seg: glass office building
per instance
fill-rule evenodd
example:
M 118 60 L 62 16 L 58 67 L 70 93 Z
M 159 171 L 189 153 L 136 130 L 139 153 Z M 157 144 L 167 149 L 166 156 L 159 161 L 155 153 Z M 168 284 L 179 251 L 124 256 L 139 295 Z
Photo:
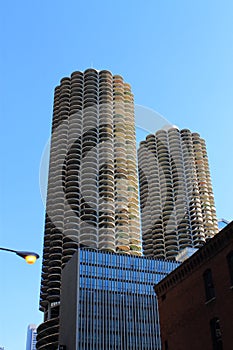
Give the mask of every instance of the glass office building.
M 60 349 L 98 350 L 123 349 L 152 350 L 161 349 L 157 300 L 154 293 L 153 286 L 179 265 L 177 262 L 172 261 L 154 260 L 150 258 L 103 252 L 80 248 L 63 269 L 61 293 L 59 341 Z
M 28 326 L 27 333 L 27 337 L 26 350 L 36 350 L 36 342 L 37 330 L 37 326 L 33 324 L 31 324 Z M 0 349 L 1 350 L 1 347 Z

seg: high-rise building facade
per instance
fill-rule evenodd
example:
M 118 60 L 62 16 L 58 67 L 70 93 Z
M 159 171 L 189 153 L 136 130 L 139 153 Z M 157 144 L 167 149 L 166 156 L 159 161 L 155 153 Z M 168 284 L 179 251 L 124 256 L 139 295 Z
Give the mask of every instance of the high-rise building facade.
M 156 258 L 174 259 L 178 253 L 186 247 L 197 248 L 201 246 L 218 232 L 217 220 L 212 187 L 205 142 L 198 134 L 186 129 L 180 130 L 175 127 L 165 130 L 160 130 L 155 133 L 147 136 L 145 141 L 141 142 L 138 152 L 140 197 L 142 226 L 142 231 L 143 251 L 146 256 L 152 256 Z
M 37 330 L 37 326 L 33 324 L 31 324 L 28 326 L 27 333 L 27 337 L 26 350 L 36 350 L 36 344 Z
M 138 183 L 136 159 L 136 141 L 134 119 L 134 103 L 130 85 L 124 82 L 121 76 L 113 75 L 108 71 L 97 71 L 93 69 L 89 69 L 84 72 L 74 72 L 70 78 L 63 78 L 59 86 L 55 89 L 48 184 L 46 210 L 40 308 L 44 313 L 44 322 L 38 329 L 38 333 L 46 333 L 49 329 L 54 335 L 54 345 L 56 342 L 59 313 L 61 278 L 61 270 L 80 246 L 90 247 L 94 249 L 136 255 L 141 255 L 141 247 L 138 196 Z M 53 350 L 52 345 L 48 345 L 48 349 Z
M 171 261 L 155 260 L 150 258 L 92 250 L 80 248 L 64 268 L 62 275 L 61 300 L 59 338 L 59 346 L 67 349 L 78 350 L 111 350 L 115 349 L 122 350 L 161 350 L 159 320 L 157 302 L 153 287 L 157 283 L 169 273 L 179 266 L 178 262 Z M 39 341 L 43 349 L 43 337 Z

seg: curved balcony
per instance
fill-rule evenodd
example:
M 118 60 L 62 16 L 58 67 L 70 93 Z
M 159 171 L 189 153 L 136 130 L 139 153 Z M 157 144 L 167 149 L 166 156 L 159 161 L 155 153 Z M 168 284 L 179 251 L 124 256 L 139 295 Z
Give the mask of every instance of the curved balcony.
M 105 203 L 100 203 L 99 205 L 99 209 L 98 207 L 100 214 L 101 212 L 106 213 L 104 212 L 109 213 L 114 213 L 115 211 L 115 209 L 114 202 L 103 202 Z
M 122 76 L 118 75 L 114 75 L 113 78 L 113 82 L 114 86 L 118 86 L 119 85 L 123 87 L 124 87 L 124 83 L 125 84 L 123 80 Z
M 72 183 L 67 183 L 66 186 L 66 197 L 68 198 L 72 198 L 73 194 L 76 198 L 79 197 L 80 186 L 77 185 L 71 182 Z
M 124 233 L 125 234 L 119 233 L 118 233 L 116 237 L 116 244 L 119 245 L 119 244 L 126 245 L 128 246 L 129 244 L 129 238 L 128 234 Z
M 119 253 L 127 253 L 131 250 L 130 249 L 129 245 L 117 244 L 116 245 L 116 251 Z
M 101 230 L 101 229 L 105 230 L 103 229 L 114 229 L 115 225 L 114 218 L 110 217 L 106 217 L 102 218 L 99 218 L 99 223 L 100 235 L 102 231 Z
M 84 227 L 80 230 L 80 243 L 86 240 L 86 241 L 91 242 L 94 244 L 97 242 L 97 231 L 96 227 L 95 229 L 87 227 L 88 228 Z
M 165 250 L 166 248 L 166 254 L 165 252 L 166 259 L 170 260 L 168 259 L 174 260 L 174 258 L 178 253 L 178 248 L 176 247 L 169 247 L 169 249 L 168 251 L 166 247 Z
M 76 82 L 76 81 L 78 82 L 82 82 L 83 80 L 83 73 L 79 71 L 76 71 L 72 73 L 71 76 L 71 82 Z
M 99 77 L 100 83 L 102 80 L 105 84 L 106 81 L 108 81 L 112 82 L 112 79 L 113 77 L 111 72 L 107 70 L 101 70 L 99 73 Z
M 179 250 L 185 249 L 187 247 L 193 247 L 193 242 L 191 238 L 187 236 L 188 237 L 183 237 L 179 239 Z
M 60 287 L 58 288 L 48 288 L 47 291 L 48 295 L 47 296 L 47 300 L 51 302 L 59 301 L 60 297 Z
M 201 243 L 203 244 L 206 240 L 206 236 L 204 232 L 199 231 L 199 232 L 194 233 L 192 236 L 194 244 L 195 245 Z
M 84 216 L 89 215 L 90 215 L 90 217 L 94 216 L 95 218 L 97 214 L 97 206 L 93 207 L 87 207 L 86 202 L 85 204 L 81 204 L 81 216 L 86 215 Z
M 84 98 L 85 100 L 85 96 L 89 96 L 94 95 L 94 96 L 98 94 L 98 81 L 95 79 L 90 78 L 86 78 L 85 80 L 84 78 L 83 90 L 84 94 Z
M 99 242 L 98 247 L 98 249 L 102 251 L 107 252 L 115 253 L 116 251 L 115 243 L 107 242 Z
M 98 92 L 98 82 L 89 79 L 85 81 L 83 85 L 83 98 L 85 103 L 85 98 L 93 97 L 93 96 L 97 98 Z
M 96 215 L 91 214 L 87 213 L 83 214 L 81 214 L 80 217 L 81 221 L 87 222 L 91 224 L 95 223 L 95 224 L 97 223 L 97 219 Z
M 37 349 L 39 350 L 43 350 L 47 347 L 51 350 L 56 350 L 58 346 L 59 326 L 59 319 L 57 318 L 53 318 L 41 324 L 37 329 Z
M 60 277 L 57 273 L 56 275 L 51 275 L 51 277 L 47 282 L 48 289 L 55 289 L 53 288 L 59 289 L 61 285 L 59 278 Z M 47 288 L 46 289 L 47 291 Z

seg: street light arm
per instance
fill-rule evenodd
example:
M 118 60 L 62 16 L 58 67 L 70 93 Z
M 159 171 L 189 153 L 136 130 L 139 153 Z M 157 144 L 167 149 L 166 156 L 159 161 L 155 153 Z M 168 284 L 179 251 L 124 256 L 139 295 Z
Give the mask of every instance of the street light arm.
M 17 252 L 18 251 L 14 250 L 7 248 L 0 247 L 0 250 L 12 252 L 17 253 Z

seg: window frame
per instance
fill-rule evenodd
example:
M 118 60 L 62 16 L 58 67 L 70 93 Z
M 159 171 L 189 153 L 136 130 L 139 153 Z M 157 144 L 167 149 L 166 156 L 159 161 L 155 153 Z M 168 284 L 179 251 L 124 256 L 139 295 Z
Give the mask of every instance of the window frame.
M 212 343 L 212 349 L 215 350 L 222 350 L 223 348 L 222 338 L 222 334 L 220 324 L 220 322 L 218 317 L 215 317 L 210 320 L 210 327 Z
M 226 259 L 227 257 L 227 262 L 229 274 L 231 287 L 233 287 L 233 251 L 231 251 L 227 254 Z
M 205 291 L 206 302 L 208 302 L 215 299 L 216 298 L 215 287 L 214 285 L 212 272 L 210 268 L 209 268 L 204 271 L 203 276 Z

